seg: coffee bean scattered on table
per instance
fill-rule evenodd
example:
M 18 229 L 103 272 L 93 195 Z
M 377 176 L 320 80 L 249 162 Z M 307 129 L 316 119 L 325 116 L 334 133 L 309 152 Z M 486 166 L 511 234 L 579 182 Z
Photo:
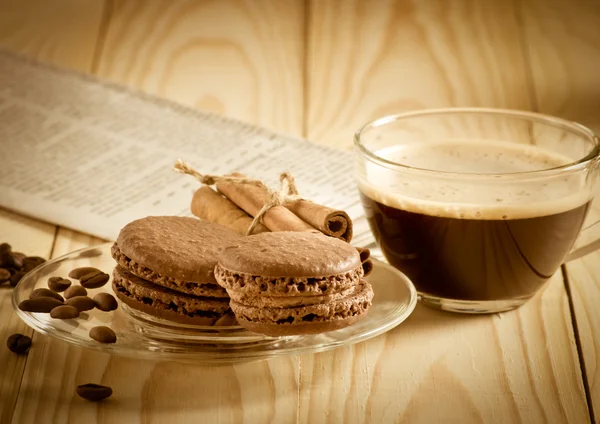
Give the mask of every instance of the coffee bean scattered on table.
M 78 285 L 74 285 L 70 287 L 64 292 L 64 296 L 67 300 L 68 299 L 78 296 L 87 296 L 87 290 L 83 287 Z
M 32 344 L 31 338 L 22 334 L 16 334 L 10 335 L 7 340 L 7 345 L 10 351 L 18 354 L 22 354 L 27 353 L 30 348 Z
M 93 299 L 96 303 L 97 309 L 107 312 L 115 310 L 118 308 L 118 304 L 115 298 L 111 294 L 102 292 L 104 293 L 99 293 L 94 296 Z
M 49 313 L 53 309 L 58 306 L 64 305 L 61 301 L 51 297 L 40 297 L 33 299 L 28 299 L 21 302 L 18 306 L 20 310 L 28 312 Z
M 76 307 L 69 305 L 61 305 L 51 310 L 50 314 L 52 318 L 59 319 L 73 319 L 79 317 L 80 313 Z
M 25 257 L 22 262 L 22 270 L 26 272 L 28 272 L 32 270 L 46 261 L 45 259 L 37 256 L 32 256 L 34 257 Z
M 81 267 L 73 269 L 69 272 L 68 277 L 73 278 L 78 280 L 85 275 L 94 272 L 102 273 L 103 272 L 98 269 L 93 267 Z
M 11 276 L 11 274 L 9 270 L 4 268 L 0 268 L 0 284 L 2 284 L 10 280 Z
M 89 258 L 98 257 L 102 255 L 102 250 L 98 249 L 91 249 L 79 253 L 78 257 L 81 258 Z
M 27 255 L 21 252 L 12 252 L 12 254 L 14 257 L 17 264 L 22 267 L 23 265 L 23 261 L 27 256 Z
M 48 279 L 48 288 L 39 288 L 32 291 L 29 298 L 21 302 L 18 307 L 21 311 L 41 313 L 50 313 L 51 317 L 57 319 L 73 319 L 79 317 L 81 312 L 90 310 L 96 307 L 100 310 L 106 312 L 115 310 L 118 306 L 116 299 L 110 293 L 97 293 L 93 299 L 87 296 L 87 289 L 94 289 L 104 286 L 110 279 L 110 275 L 94 267 L 79 267 L 68 273 L 69 277 L 79 280 L 81 285 L 74 286 L 70 280 L 60 277 L 52 277 Z M 27 273 L 45 262 L 45 259 L 37 256 L 28 256 L 20 252 L 13 252 L 11 246 L 7 243 L 0 243 L 0 284 L 9 281 L 12 286 L 16 286 Z M 111 395 L 113 390 L 108 387 L 92 384 L 78 386 L 77 392 L 81 397 L 91 400 L 101 400 Z M 90 338 L 102 343 L 115 343 L 117 338 L 113 330 L 105 326 L 98 326 L 91 329 L 89 333 Z M 7 343 L 10 350 L 17 353 L 26 353 L 31 345 L 31 339 L 21 334 L 14 334 L 8 338 Z M 64 298 L 59 293 L 64 292 Z
M 22 271 L 16 271 L 11 277 L 10 281 L 10 285 L 13 287 L 15 287 L 21 280 L 26 274 L 26 272 Z
M 58 300 L 62 303 L 64 302 L 64 298 L 59 294 L 49 289 L 43 288 L 39 288 L 32 291 L 29 297 L 29 299 L 34 299 L 40 297 L 51 297 Z
M 23 257 L 17 252 L 8 251 L 0 252 L 0 267 L 11 269 L 20 270 L 22 267 L 22 261 Z
M 11 286 L 15 287 L 24 276 L 30 271 L 45 261 L 42 257 L 34 256 L 30 257 L 20 252 L 14 252 L 10 244 L 6 243 L 0 243 L 0 284 L 9 281 Z M 10 275 L 8 279 L 6 277 L 6 270 Z
M 72 284 L 70 280 L 60 277 L 50 277 L 48 280 L 48 285 L 49 289 L 55 292 L 62 292 L 69 288 Z
M 80 284 L 87 289 L 92 289 L 99 288 L 103 286 L 108 282 L 110 278 L 109 274 L 105 273 L 101 271 L 95 271 L 84 275 L 80 279 Z
M 96 305 L 93 299 L 86 296 L 75 296 L 67 299 L 65 303 L 75 307 L 81 312 L 87 311 L 93 309 Z
M 99 384 L 88 383 L 77 387 L 76 391 L 79 396 L 87 400 L 94 401 L 100 401 L 107 398 L 111 396 L 113 392 L 111 388 L 107 386 L 97 385 Z
M 91 329 L 89 333 L 90 338 L 102 343 L 115 343 L 117 338 L 115 333 L 111 328 L 104 326 L 98 326 Z

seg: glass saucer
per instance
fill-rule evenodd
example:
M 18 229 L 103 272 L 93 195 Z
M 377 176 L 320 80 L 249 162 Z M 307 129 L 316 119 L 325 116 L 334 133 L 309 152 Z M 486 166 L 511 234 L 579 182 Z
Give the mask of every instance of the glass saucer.
M 380 261 L 374 261 L 373 273 L 367 278 L 374 290 L 373 304 L 366 317 L 354 325 L 346 328 L 321 334 L 273 338 L 250 332 L 238 326 L 216 327 L 182 325 L 159 319 L 130 308 L 119 300 L 119 309 L 107 313 L 96 309 L 82 313 L 78 319 L 60 320 L 51 318 L 49 314 L 23 312 L 16 305 L 28 298 L 33 289 L 47 287 L 48 278 L 54 276 L 67 277 L 68 272 L 76 267 L 89 266 L 95 267 L 111 275 L 111 280 L 104 287 L 88 290 L 90 298 L 100 292 L 112 293 L 112 271 L 115 265 L 110 252 L 111 242 L 98 246 L 79 250 L 44 263 L 26 275 L 13 291 L 13 305 L 18 315 L 25 323 L 38 332 L 78 346 L 130 357 L 191 362 L 224 363 L 264 359 L 275 356 L 324 351 L 366 340 L 390 330 L 405 320 L 413 310 L 417 301 L 417 293 L 409 279 L 396 269 Z M 110 326 L 117 333 L 117 344 L 101 344 L 89 338 L 89 329 L 99 325 Z

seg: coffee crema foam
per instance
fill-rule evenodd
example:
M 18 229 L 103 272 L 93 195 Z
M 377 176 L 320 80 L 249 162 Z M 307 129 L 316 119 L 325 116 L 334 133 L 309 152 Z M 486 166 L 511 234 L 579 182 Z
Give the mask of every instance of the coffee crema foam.
M 416 213 L 442 217 L 487 220 L 533 218 L 567 211 L 582 205 L 591 200 L 591 194 L 585 183 L 585 175 L 581 172 L 571 175 L 555 176 L 533 181 L 478 180 L 476 175 L 470 180 L 463 178 L 431 177 L 412 173 L 402 173 L 365 160 L 365 168 L 359 175 L 359 189 L 363 194 L 384 205 Z M 571 163 L 572 159 L 536 146 L 499 141 L 493 142 L 487 141 L 480 143 L 472 141 L 451 140 L 443 142 L 397 145 L 377 151 L 377 155 L 388 160 L 411 167 L 464 174 L 502 174 L 535 171 L 557 167 Z

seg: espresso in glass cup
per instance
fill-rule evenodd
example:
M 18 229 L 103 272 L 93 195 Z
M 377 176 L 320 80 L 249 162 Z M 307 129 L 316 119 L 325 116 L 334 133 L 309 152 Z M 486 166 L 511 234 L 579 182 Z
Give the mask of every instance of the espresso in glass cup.
M 534 113 L 494 109 L 468 108 L 451 108 L 419 111 L 385 117 L 369 123 L 356 133 L 358 184 L 364 209 L 373 234 L 387 261 L 409 276 L 417 288 L 422 302 L 429 306 L 456 312 L 489 313 L 513 309 L 532 297 L 558 269 L 565 260 L 589 252 L 596 241 L 572 252 L 582 228 L 593 226 L 599 214 L 593 205 L 599 167 L 600 148 L 598 139 L 591 130 L 569 121 Z

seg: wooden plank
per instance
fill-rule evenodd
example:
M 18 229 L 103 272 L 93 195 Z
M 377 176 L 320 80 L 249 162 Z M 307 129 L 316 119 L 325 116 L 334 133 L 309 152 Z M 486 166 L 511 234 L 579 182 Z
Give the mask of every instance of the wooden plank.
M 0 0 L 0 47 L 24 54 L 54 64 L 87 72 L 91 70 L 98 33 L 102 22 L 104 0 L 93 0 L 82 2 L 78 0 L 60 0 L 49 2 L 45 0 Z
M 60 0 L 50 3 L 43 0 L 0 0 L 0 47 L 63 66 L 85 71 L 91 70 L 96 38 L 102 14 L 102 1 L 96 0 L 83 3 L 71 0 Z M 0 209 L 0 239 L 13 245 L 15 250 L 48 258 L 51 252 L 55 231 L 55 226 L 26 218 Z M 2 346 L 0 352 L 0 422 L 10 422 L 13 412 L 27 357 L 15 355 Z M 8 335 L 19 332 L 31 336 L 32 332 L 13 312 L 11 299 L 12 289 L 5 285 L 0 287 L 0 342 L 3 346 Z M 31 354 L 35 354 L 37 347 L 33 346 Z
M 531 102 L 524 83 L 527 79 L 513 2 L 477 2 L 465 0 L 455 1 L 450 5 L 440 0 L 413 2 L 402 0 L 378 2 L 374 4 L 358 1 L 318 0 L 311 2 L 307 83 L 307 138 L 339 146 L 351 146 L 354 131 L 369 120 L 388 114 L 429 107 L 464 106 L 491 106 L 524 109 L 530 109 Z M 503 72 L 506 66 L 510 66 L 510 72 Z
M 8 284 L 2 284 L 0 288 L 0 361 L 0 416 L 0 423 L 9 422 L 12 416 L 27 357 L 23 355 L 17 355 L 9 351 L 5 346 L 6 340 L 11 334 L 19 333 L 31 336 L 33 331 L 23 323 L 13 311 L 12 300 L 13 288 Z M 52 225 L 42 223 L 15 214 L 5 210 L 0 209 L 0 241 L 7 242 L 12 245 L 15 251 L 20 251 L 29 255 L 49 258 L 56 228 Z
M 271 0 L 249 1 L 238 0 L 214 1 L 173 1 L 163 0 L 150 2 L 133 0 L 118 2 L 113 11 L 99 67 L 100 76 L 188 105 L 294 134 L 300 134 L 302 129 L 303 77 L 303 2 L 299 0 Z
M 540 294 L 518 310 L 498 315 L 472 317 L 446 314 L 419 306 L 406 323 L 381 337 L 359 345 L 331 352 L 302 357 L 300 397 L 300 423 L 445 422 L 449 423 L 584 422 L 589 420 L 568 301 L 559 272 Z M 530 77 L 519 33 L 517 2 L 431 1 L 411 2 L 399 0 L 365 4 L 359 1 L 314 1 L 310 3 L 309 26 L 307 132 L 311 138 L 346 147 L 350 145 L 353 131 L 366 120 L 390 113 L 425 107 L 477 105 L 531 109 L 533 105 L 527 86 Z
M 123 1 L 115 3 L 107 13 L 110 19 L 98 64 L 100 76 L 184 103 L 298 134 L 302 131 L 302 48 L 303 3 L 298 1 L 262 0 L 258 2 L 228 1 L 221 2 L 203 1 Z M 262 422 L 287 423 L 296 421 L 298 404 L 299 358 L 294 356 L 264 362 L 211 367 L 164 362 L 138 361 L 103 355 L 83 350 L 36 335 L 35 341 L 38 348 L 29 358 L 14 418 L 18 423 L 33 423 L 73 421 L 122 423 L 136 422 Z M 88 382 L 109 384 L 116 392 L 109 401 L 98 405 L 83 401 L 75 395 L 75 386 Z M 61 253 L 98 241 L 61 229 L 57 242 L 56 254 Z
M 519 310 L 499 315 L 474 317 L 453 315 L 428 309 L 420 305 L 406 322 L 394 330 L 369 342 L 331 352 L 302 357 L 300 423 L 370 423 L 389 422 L 412 423 L 486 423 L 545 422 L 560 423 L 589 421 L 573 338 L 568 305 L 560 277 L 555 277 L 541 295 L 537 296 Z
M 568 1 L 552 1 L 532 0 L 523 4 L 522 9 L 525 38 L 533 75 L 532 81 L 539 111 L 575 120 L 600 132 L 600 86 L 598 79 L 600 64 L 600 2 L 584 0 Z M 600 422 L 600 309 L 600 253 L 594 253 L 582 259 L 569 263 L 566 267 L 581 347 L 582 360 L 585 367 L 589 397 L 596 422 Z M 595 201 L 595 219 L 600 217 L 600 198 Z
M 56 407 L 57 401 L 66 396 L 70 399 L 75 391 L 66 392 L 64 385 L 74 384 L 74 380 L 69 373 L 73 368 L 78 366 L 84 351 L 35 332 L 33 338 L 33 347 L 30 351 L 23 376 L 13 417 L 13 422 L 27 422 L 31 419 L 35 422 L 63 422 L 64 418 L 60 409 Z M 74 250 L 99 243 L 100 240 L 59 228 L 53 251 L 53 258 Z M 96 382 L 98 377 L 98 368 L 95 364 L 102 364 L 103 357 L 96 354 L 92 361 L 82 364 L 85 376 L 92 380 L 87 382 Z M 31 416 L 35 417 L 38 413 L 41 418 L 30 418 Z

